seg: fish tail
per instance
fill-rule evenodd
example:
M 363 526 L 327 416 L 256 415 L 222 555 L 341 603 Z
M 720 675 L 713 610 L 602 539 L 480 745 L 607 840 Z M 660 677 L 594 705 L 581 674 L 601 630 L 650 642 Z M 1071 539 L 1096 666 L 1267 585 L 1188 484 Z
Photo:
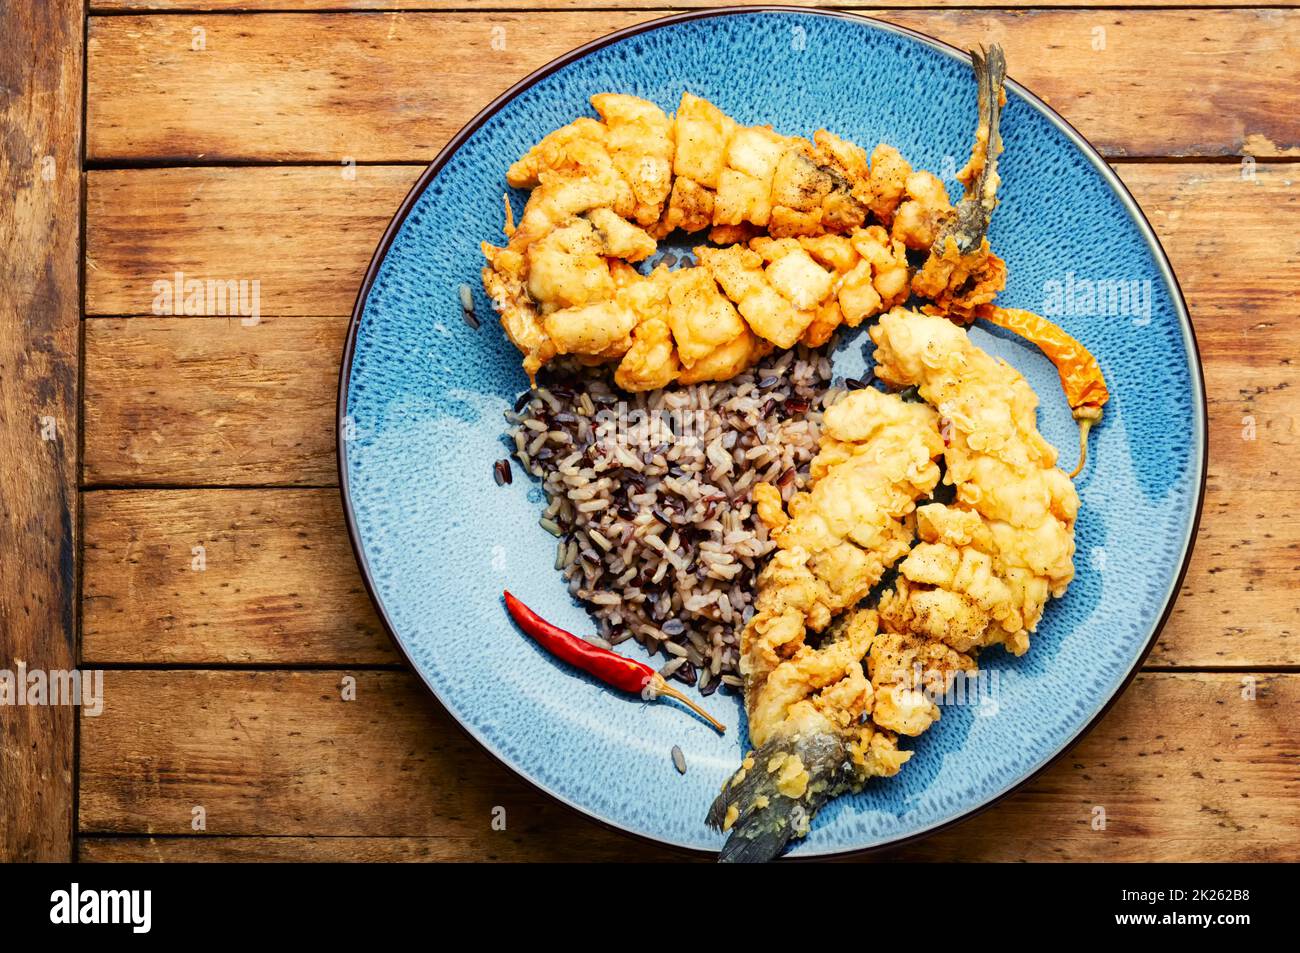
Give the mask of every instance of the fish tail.
M 829 733 L 810 737 L 777 737 L 752 751 L 740 769 L 725 785 L 711 806 L 706 819 L 711 827 L 729 833 L 719 857 L 720 863 L 763 863 L 780 856 L 790 841 L 805 836 L 816 812 L 831 798 L 847 787 L 841 779 L 845 774 L 846 746 L 842 739 Z M 798 759 L 800 769 L 808 775 L 800 782 L 803 790 L 798 797 L 792 796 L 780 768 L 791 757 Z
M 966 194 L 959 203 L 955 215 L 945 228 L 941 229 L 933 248 L 934 254 L 943 255 L 949 237 L 955 239 L 959 254 L 969 254 L 979 247 L 987 231 L 992 213 L 997 204 L 998 175 L 997 171 L 998 157 L 1003 148 L 1000 125 L 1006 69 L 1005 53 L 996 43 L 985 50 L 971 50 L 972 67 L 977 85 L 978 117 L 975 140 L 967 167 L 959 174 L 966 186 Z

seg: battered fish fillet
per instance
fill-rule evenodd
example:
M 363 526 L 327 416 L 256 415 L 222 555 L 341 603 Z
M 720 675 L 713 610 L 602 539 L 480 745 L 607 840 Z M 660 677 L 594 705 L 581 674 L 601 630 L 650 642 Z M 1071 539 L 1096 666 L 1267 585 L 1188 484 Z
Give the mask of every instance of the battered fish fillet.
M 721 249 L 702 246 L 694 250 L 703 268 L 709 272 L 754 334 L 776 347 L 789 348 L 800 342 L 815 347 L 826 343 L 839 325 L 854 327 L 906 299 L 908 274 L 904 247 L 892 241 L 878 225 L 841 235 L 776 239 L 758 236 L 746 246 L 734 245 Z
M 918 500 L 930 494 L 940 477 L 936 460 L 944 450 L 934 410 L 868 388 L 848 394 L 826 411 L 821 449 L 812 466 L 812 490 L 794 495 L 786 513 L 776 488 L 760 483 L 754 493 L 758 515 L 769 525 L 777 550 L 759 577 L 756 612 L 742 633 L 740 669 L 744 679 L 750 738 L 754 748 L 711 807 L 709 823 L 731 833 L 720 859 L 731 861 L 766 860 L 778 855 L 790 839 L 804 835 L 814 814 L 830 797 L 861 786 L 868 777 L 894 775 L 910 755 L 898 750 L 896 735 L 872 722 L 873 690 L 863 662 L 877 634 L 877 614 L 867 609 L 844 614 L 862 600 L 890 566 L 909 550 L 913 537 L 912 514 Z
M 916 527 L 921 541 L 900 564 L 896 588 L 882 597 L 879 607 L 882 626 L 889 631 L 915 634 L 940 641 L 959 653 L 998 643 L 1017 656 L 1025 652 L 1049 596 L 1062 596 L 1073 577 L 1074 525 L 1080 504 L 1074 485 L 1056 464 L 1057 452 L 1039 433 L 1036 422 L 1037 395 L 1015 369 L 972 344 L 965 330 L 940 317 L 897 309 L 883 316 L 870 333 L 876 344 L 876 375 L 896 387 L 917 387 L 920 396 L 939 411 L 946 443 L 944 483 L 956 488 L 952 504 L 933 503 L 917 508 Z
M 910 278 L 905 244 L 880 225 L 864 226 L 869 214 L 888 220 L 904 197 L 911 170 L 894 149 L 879 145 L 871 159 L 858 147 L 822 129 L 810 140 L 777 134 L 770 127 L 740 126 L 710 103 L 687 93 L 671 121 L 656 105 L 632 96 L 603 94 L 591 99 L 602 119 L 582 118 L 548 135 L 507 171 L 510 186 L 533 189 L 516 229 L 508 221 L 506 246 L 482 245 L 488 263 L 482 277 L 509 337 L 525 354 L 524 367 L 531 379 L 550 359 L 572 354 L 587 363 L 620 362 L 616 375 L 625 390 L 649 390 L 677 379 L 684 383 L 730 378 L 776 347 L 824 344 L 841 324 L 853 327 L 907 298 Z M 709 275 L 724 287 L 725 297 L 707 291 L 704 271 L 678 280 L 649 276 L 643 289 L 619 267 L 653 255 L 657 239 L 674 230 L 709 231 L 713 242 L 736 242 L 729 247 L 696 249 Z M 728 318 L 718 300 L 731 303 L 743 326 Z
M 659 107 L 646 100 L 623 94 L 597 94 L 590 99 L 601 120 L 584 117 L 546 136 L 508 170 L 506 178 L 511 187 L 535 189 L 542 184 L 544 173 L 591 177 L 608 186 L 614 194 L 610 206 L 615 213 L 642 226 L 654 225 L 660 218 L 670 191 L 674 150 L 673 124 Z
M 507 220 L 505 247 L 484 244 L 484 282 L 510 338 L 521 349 L 530 379 L 552 358 L 571 353 L 587 363 L 619 361 L 638 343 L 629 366 L 618 372 L 629 388 L 649 389 L 666 381 L 720 380 L 735 374 L 774 347 L 821 346 L 841 324 L 853 327 L 916 294 L 933 311 L 967 323 L 1006 285 L 1006 264 L 990 250 L 985 234 L 997 200 L 1000 111 L 1004 102 L 1005 59 L 997 46 L 971 56 L 978 87 L 979 117 L 970 159 L 958 175 L 966 194 L 954 208 L 939 177 L 912 168 L 894 148 L 882 143 L 870 153 L 824 129 L 809 139 L 777 133 L 769 126 L 742 126 L 709 101 L 685 92 L 672 119 L 652 102 L 622 94 L 600 94 L 591 99 L 600 119 L 581 118 L 546 136 L 508 170 L 507 180 L 513 187 L 533 189 L 516 230 Z M 705 309 L 666 322 L 636 314 L 616 291 L 632 282 L 617 275 L 618 265 L 643 261 L 655 252 L 657 240 L 674 231 L 702 232 L 717 246 L 698 254 L 746 326 L 718 322 L 723 312 L 691 277 L 688 297 Z M 907 262 L 907 250 L 930 252 L 914 275 Z M 583 332 L 558 341 L 550 332 L 550 324 Z M 705 331 L 703 338 L 689 330 L 685 342 L 678 331 L 696 324 Z M 657 280 L 638 296 L 659 294 Z M 611 322 L 607 329 L 590 327 L 602 316 Z
M 965 331 L 940 317 L 894 309 L 875 327 L 877 377 L 896 387 L 916 387 L 923 404 L 869 390 L 857 391 L 828 408 L 810 491 L 794 496 L 786 512 L 774 487 L 756 486 L 754 504 L 779 548 L 760 576 L 756 613 L 742 634 L 741 662 L 753 749 L 711 807 L 709 822 L 730 833 L 721 861 L 767 861 L 807 831 L 813 815 L 826 801 L 875 777 L 895 774 L 911 754 L 896 747 L 899 735 L 919 736 L 941 718 L 938 703 L 959 677 L 977 671 L 975 652 L 994 643 L 1023 654 L 1049 595 L 1062 595 L 1072 577 L 1073 526 L 1079 503 L 1071 482 L 1055 465 L 1056 451 L 1037 433 L 1035 395 L 1018 372 L 971 344 Z M 856 607 L 902 554 L 895 585 L 882 595 L 877 610 Z M 954 502 L 915 504 L 938 485 L 937 457 L 945 464 L 944 482 L 955 487 Z

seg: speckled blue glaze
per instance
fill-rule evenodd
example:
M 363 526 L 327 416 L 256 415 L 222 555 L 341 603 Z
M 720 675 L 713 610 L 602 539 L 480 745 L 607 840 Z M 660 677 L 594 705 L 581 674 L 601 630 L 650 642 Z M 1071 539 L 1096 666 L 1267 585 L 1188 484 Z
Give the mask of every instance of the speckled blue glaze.
M 702 823 L 706 808 L 743 753 L 744 735 L 739 698 L 716 694 L 702 703 L 732 728 L 723 738 L 672 704 L 629 701 L 557 665 L 508 624 L 499 598 L 505 586 L 560 625 L 587 631 L 588 621 L 553 569 L 554 539 L 537 525 L 541 490 L 517 471 L 513 486 L 497 487 L 491 465 L 505 453 L 502 414 L 526 385 L 517 353 L 501 333 L 479 283 L 480 240 L 499 240 L 504 167 L 544 133 L 590 111 L 587 98 L 600 90 L 635 93 L 673 110 L 684 88 L 708 98 L 738 120 L 807 135 L 824 125 L 870 148 L 881 139 L 950 181 L 968 151 L 976 110 L 969 64 L 942 47 L 861 18 L 783 11 L 675 19 L 574 58 L 503 103 L 452 151 L 413 206 L 382 259 L 360 315 L 342 406 L 341 470 L 355 543 L 382 613 L 416 669 L 456 718 L 506 764 L 562 800 L 619 828 L 675 845 L 713 851 L 722 840 Z M 930 830 L 985 805 L 1030 776 L 1078 736 L 1113 697 L 1143 655 L 1176 590 L 1193 526 L 1202 482 L 1204 423 L 1197 357 L 1178 292 L 1148 230 L 1101 162 L 1021 89 L 1008 89 L 1002 199 L 989 237 L 1011 268 L 1002 303 L 1042 310 L 1048 281 L 1123 279 L 1148 283 L 1150 315 L 1108 317 L 1067 314 L 1057 319 L 1098 356 L 1113 394 L 1080 485 L 1077 576 L 1066 597 L 1051 603 L 1028 656 L 1018 660 L 990 651 L 981 665 L 998 676 L 996 705 L 947 708 L 939 725 L 911 745 L 918 753 L 899 775 L 830 805 L 794 854 L 816 855 L 878 846 Z M 1072 466 L 1077 436 L 1052 368 L 1040 354 L 1003 333 L 976 329 L 975 341 L 1019 367 L 1041 396 L 1040 427 Z M 838 346 L 837 370 L 855 375 L 872 348 L 861 332 Z M 456 289 L 471 285 L 483 327 L 474 332 L 461 319 Z M 669 758 L 674 743 L 684 751 L 690 770 L 679 776 Z

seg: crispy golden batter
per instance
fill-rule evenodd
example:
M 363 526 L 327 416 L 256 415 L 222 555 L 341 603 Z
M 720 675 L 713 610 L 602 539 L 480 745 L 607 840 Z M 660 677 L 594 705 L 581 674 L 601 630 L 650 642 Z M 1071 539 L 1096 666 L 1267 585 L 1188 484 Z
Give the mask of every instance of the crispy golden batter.
M 928 494 L 938 482 L 939 470 L 933 461 L 943 450 L 935 412 L 924 404 L 905 402 L 870 388 L 850 393 L 826 410 L 820 450 L 811 467 L 812 488 L 791 497 L 784 520 L 772 510 L 771 487 L 757 491 L 760 517 L 771 520 L 771 537 L 780 550 L 800 554 L 812 581 L 806 592 L 814 598 L 801 608 L 810 626 L 820 631 L 831 617 L 859 602 L 887 569 L 910 548 L 913 531 L 905 517 L 914 510 L 916 500 Z M 759 603 L 761 607 L 766 589 L 760 581 Z M 762 655 L 761 639 L 753 647 Z
M 877 346 L 877 376 L 896 387 L 916 386 L 921 397 L 940 411 L 946 441 L 944 482 L 956 488 L 954 503 L 925 505 L 917 511 L 917 529 L 922 541 L 901 564 L 897 591 L 882 598 L 880 610 L 885 628 L 922 633 L 961 651 L 999 643 L 1018 656 L 1026 650 L 1049 596 L 1061 596 L 1073 577 L 1074 525 L 1080 503 L 1072 482 L 1056 465 L 1057 452 L 1039 433 L 1036 422 L 1037 396 L 1017 370 L 971 344 L 965 330 L 942 318 L 897 309 L 882 317 L 870 333 Z
M 627 95 L 606 93 L 592 96 L 591 103 L 603 120 L 608 131 L 606 141 L 613 164 L 631 190 L 633 202 L 629 217 L 639 225 L 649 227 L 658 221 L 670 193 L 674 147 L 672 123 L 660 108 L 643 99 Z
M 870 214 L 886 227 L 891 226 L 897 210 L 905 195 L 906 183 L 912 171 L 911 166 L 895 148 L 882 142 L 873 151 L 870 158 L 867 203 Z
M 938 177 L 925 170 L 917 170 L 908 174 L 905 180 L 903 201 L 899 204 L 892 220 L 891 235 L 910 249 L 917 250 L 928 249 L 934 244 L 944 224 L 950 220 L 954 213 L 954 209 L 948 197 L 946 186 Z
M 482 249 L 488 264 L 481 276 L 509 337 L 525 355 L 524 366 L 530 377 L 557 354 L 572 353 L 588 358 L 617 358 L 616 344 L 631 341 L 623 308 L 610 299 L 619 285 L 610 262 L 638 262 L 656 251 L 656 242 L 642 226 L 657 223 L 669 193 L 673 147 L 671 122 L 656 105 L 629 95 L 601 94 L 592 100 L 603 121 L 584 117 L 548 135 L 506 172 L 509 185 L 533 189 L 516 229 L 507 224 L 507 244 L 501 248 L 483 242 Z M 600 329 L 591 325 L 603 315 L 613 319 L 612 327 Z M 568 333 L 561 342 L 551 338 L 551 327 Z M 576 313 L 551 315 L 572 308 Z
M 799 342 L 815 347 L 825 343 L 839 326 L 857 327 L 863 321 L 906 299 L 908 274 L 904 247 L 890 239 L 879 225 L 846 234 L 777 239 L 762 237 L 753 239 L 747 247 L 735 246 L 719 249 L 700 247 L 694 251 L 755 334 L 778 347 L 788 348 Z
M 712 227 L 710 238 L 717 243 L 735 240 L 738 226 L 754 226 L 777 238 L 851 231 L 865 224 L 868 202 L 874 197 L 867 155 L 859 147 L 821 129 L 811 140 L 776 133 L 770 126 L 741 126 L 708 101 L 686 92 L 674 118 L 675 155 L 673 161 L 674 182 L 666 211 L 652 231 L 659 238 L 676 229 L 692 232 Z
M 739 225 L 745 223 L 764 228 L 769 224 L 772 208 L 772 184 L 777 164 L 790 140 L 767 127 L 735 128 L 725 148 L 725 165 L 720 172 L 712 219 L 715 226 Z
M 878 727 L 901 735 L 918 736 L 940 718 L 940 710 L 934 699 L 948 692 L 959 673 L 973 673 L 977 665 L 971 656 L 954 650 L 942 642 L 911 631 L 879 630 L 873 640 L 867 662 L 874 698 L 871 719 Z
M 669 271 L 661 265 L 644 280 L 630 279 L 621 292 L 622 300 L 637 318 L 631 333 L 631 344 L 619 363 L 615 373 L 615 383 L 625 390 L 635 392 L 660 388 L 678 378 L 681 368 L 669 323 Z
M 934 304 L 927 309 L 966 322 L 972 320 L 978 308 L 990 303 L 1005 286 L 1007 273 L 1004 261 L 992 252 L 986 239 L 982 239 L 974 252 L 967 254 L 960 253 L 955 239 L 949 236 L 944 239 L 942 250 L 931 253 L 912 279 L 912 289 L 918 296 L 930 299 Z
M 669 193 L 674 146 L 672 124 L 660 108 L 645 100 L 623 94 L 597 94 L 591 101 L 603 121 L 583 117 L 548 135 L 507 171 L 507 183 L 513 187 L 535 189 L 543 184 L 548 172 L 565 179 L 587 179 L 600 183 L 612 196 L 606 204 L 619 215 L 647 227 L 658 221 Z

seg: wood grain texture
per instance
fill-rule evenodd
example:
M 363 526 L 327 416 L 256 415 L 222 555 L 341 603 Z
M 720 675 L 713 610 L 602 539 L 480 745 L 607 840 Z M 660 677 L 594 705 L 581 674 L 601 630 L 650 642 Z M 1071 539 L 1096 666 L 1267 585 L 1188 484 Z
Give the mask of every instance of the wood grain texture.
M 282 673 L 113 671 L 106 674 L 104 714 L 82 720 L 81 820 L 85 831 L 189 836 L 194 806 L 205 808 L 207 835 L 371 836 L 432 838 L 423 847 L 437 855 L 490 853 L 504 859 L 533 859 L 575 853 L 619 853 L 606 834 L 550 804 L 474 747 L 404 673 L 357 673 L 357 700 L 340 701 L 341 672 Z M 1027 788 L 979 818 L 906 851 L 928 859 L 968 859 L 1299 860 L 1295 836 L 1300 806 L 1291 715 L 1300 699 L 1300 676 L 1276 675 L 1255 678 L 1253 701 L 1244 697 L 1242 676 L 1231 674 L 1151 674 L 1141 676 L 1082 744 Z M 339 857 L 347 844 L 266 844 L 270 851 Z M 210 836 L 167 846 L 166 855 L 211 851 Z M 366 848 L 374 858 L 386 846 L 409 855 L 416 845 L 374 842 Z M 507 833 L 490 830 L 493 807 L 506 808 Z M 162 853 L 161 841 L 140 841 L 137 855 Z M 1105 809 L 1106 830 L 1093 830 L 1096 806 Z M 85 841 L 89 855 L 113 844 Z M 641 846 L 623 839 L 625 852 L 635 857 Z
M 146 317 L 130 319 L 96 319 L 86 324 L 84 480 L 89 484 L 323 484 L 336 482 L 334 443 L 335 395 L 346 320 L 311 318 L 264 318 L 248 327 L 237 318 Z
M 82 653 L 85 664 L 174 663 L 368 664 L 399 661 L 373 610 L 348 543 L 338 491 L 330 490 L 102 491 L 86 493 L 84 504 L 85 531 Z
M 78 839 L 78 858 L 85 863 L 241 863 L 262 862 L 293 863 L 443 863 L 454 862 L 629 863 L 670 862 L 698 859 L 671 849 L 641 842 L 583 819 L 563 807 L 542 802 L 506 815 L 509 823 L 523 826 L 495 832 L 480 824 L 465 833 L 422 837 L 377 837 L 195 836 L 187 837 L 91 836 Z
M 1286 163 L 1273 166 L 1202 166 L 1120 165 L 1116 169 L 1139 201 L 1158 234 L 1184 290 L 1202 354 L 1209 412 L 1209 466 L 1204 511 L 1189 571 L 1167 627 L 1148 660 L 1153 665 L 1239 666 L 1300 666 L 1300 601 L 1288 595 L 1300 579 L 1300 491 L 1286 476 L 1300 448 L 1300 400 L 1296 364 L 1300 348 L 1300 326 L 1292 319 L 1300 254 L 1300 240 L 1277 225 L 1300 214 L 1300 164 Z
M 338 316 L 350 313 L 365 269 L 388 222 L 420 172 L 420 168 L 360 166 L 349 179 L 344 168 L 194 168 L 94 171 L 87 173 L 86 310 L 93 315 L 151 314 L 155 309 L 155 281 L 174 283 L 177 271 L 188 279 L 234 281 L 256 282 L 262 315 Z
M 73 669 L 77 660 L 75 551 L 77 543 L 76 465 L 78 441 L 81 41 L 81 6 L 72 0 L 20 1 L 0 11 L 0 255 L 0 519 L 0 669 L 17 678 Z M 5 706 L 0 712 L 0 862 L 68 860 L 72 853 L 75 715 L 69 706 Z
M 492 863 L 638 863 L 706 861 L 672 849 L 646 843 L 582 818 L 564 807 L 541 801 L 507 812 L 508 828 L 496 832 L 482 824 L 468 832 L 426 837 L 191 837 L 108 836 L 80 837 L 77 846 L 77 857 L 86 863 L 450 863 L 470 861 Z
M 569 12 L 120 16 L 91 18 L 88 53 L 88 158 L 102 162 L 149 160 L 208 162 L 231 160 L 426 161 L 472 116 L 511 82 L 584 42 L 656 15 L 650 11 Z M 1002 42 L 1015 77 L 1046 99 L 1107 155 L 1300 155 L 1300 117 L 1291 106 L 1291 93 L 1300 77 L 1300 11 L 1243 9 L 1219 11 L 881 11 L 881 18 L 966 48 L 981 42 Z M 1170 95 L 1170 77 L 1195 95 Z

